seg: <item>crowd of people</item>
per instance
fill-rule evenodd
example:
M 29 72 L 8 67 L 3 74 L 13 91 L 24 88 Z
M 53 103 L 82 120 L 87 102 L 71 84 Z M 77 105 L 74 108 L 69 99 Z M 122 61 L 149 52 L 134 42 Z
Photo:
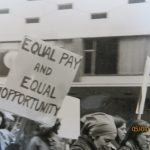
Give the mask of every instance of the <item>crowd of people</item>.
M 72 144 L 71 149 L 72 150 L 149 150 L 150 148 L 150 124 L 147 122 L 143 120 L 133 120 L 128 123 L 128 127 L 126 121 L 120 117 L 113 117 L 110 115 L 104 113 L 98 112 L 100 113 L 95 113 L 84 116 L 81 120 L 82 124 L 80 137 Z
M 150 150 L 150 125 L 147 121 L 141 120 L 133 120 L 128 121 L 118 116 L 114 117 L 105 113 L 99 112 L 86 115 L 81 118 L 81 127 L 80 132 L 81 130 L 80 136 L 76 139 L 63 139 L 58 136 L 58 131 L 61 125 L 60 119 L 57 119 L 55 124 L 52 128 L 44 124 L 38 124 L 38 128 L 31 138 L 28 141 L 25 148 L 22 148 L 21 143 L 16 140 L 16 134 L 13 129 L 11 125 L 6 122 L 8 122 L 4 114 L 5 113 L 0 112 L 0 150 Z M 20 130 L 15 130 L 17 132 Z

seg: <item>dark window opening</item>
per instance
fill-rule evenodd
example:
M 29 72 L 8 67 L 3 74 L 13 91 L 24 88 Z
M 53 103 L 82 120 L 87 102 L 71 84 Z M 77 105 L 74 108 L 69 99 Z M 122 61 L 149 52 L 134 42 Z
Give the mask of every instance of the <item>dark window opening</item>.
M 40 19 L 39 21 L 39 18 L 26 18 L 26 23 L 39 23 Z
M 93 49 L 93 40 L 91 39 L 85 39 L 84 46 L 85 51 L 86 50 L 89 49 Z
M 0 14 L 8 14 L 9 13 L 9 9 L 5 8 L 7 9 L 0 9 Z
M 91 72 L 92 58 L 92 53 L 91 52 L 87 52 L 86 54 L 85 52 L 85 64 L 84 73 L 88 74 L 92 73 Z
M 142 3 L 147 1 L 145 0 L 129 0 L 128 4 L 129 2 L 129 4 L 136 3 Z
M 67 3 L 69 4 L 58 4 L 58 8 L 59 10 L 72 9 L 73 7 L 71 3 Z
M 87 74 L 93 75 L 108 74 L 117 74 L 118 58 L 118 38 L 114 38 L 116 37 L 112 38 L 104 38 L 86 39 L 84 41 L 84 73 Z
M 102 19 L 107 18 L 107 13 L 95 13 L 91 14 L 91 19 Z
M 116 74 L 117 72 L 117 68 L 118 52 L 118 42 L 117 38 L 103 38 L 101 39 L 97 39 L 96 52 L 96 61 L 95 74 Z

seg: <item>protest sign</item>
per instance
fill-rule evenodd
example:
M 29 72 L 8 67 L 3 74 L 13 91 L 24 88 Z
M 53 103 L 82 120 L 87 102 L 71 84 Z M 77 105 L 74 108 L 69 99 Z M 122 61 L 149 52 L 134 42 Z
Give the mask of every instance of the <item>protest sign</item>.
M 147 91 L 148 82 L 150 70 L 150 58 L 148 55 L 147 58 L 144 70 L 143 80 L 141 90 L 141 94 L 137 104 L 136 110 L 136 114 L 140 114 L 139 115 L 143 114 L 145 102 Z M 140 115 L 138 119 L 141 119 L 141 117 Z
M 80 133 L 80 100 L 77 98 L 69 96 L 66 96 L 64 100 L 61 108 L 58 114 L 58 118 L 60 118 L 61 122 L 60 130 L 58 132 L 59 136 L 62 137 L 70 139 L 77 139 L 79 137 Z
M 0 87 L 0 108 L 14 113 L 21 116 L 26 117 L 33 120 L 45 123 L 52 125 L 59 110 L 61 106 L 62 101 L 67 93 L 70 87 L 79 66 L 81 61 L 82 57 L 69 51 L 59 47 L 45 43 L 45 41 L 35 40 L 27 36 L 26 35 L 21 44 L 21 48 L 19 51 L 14 64 L 9 74 L 8 78 L 4 87 Z

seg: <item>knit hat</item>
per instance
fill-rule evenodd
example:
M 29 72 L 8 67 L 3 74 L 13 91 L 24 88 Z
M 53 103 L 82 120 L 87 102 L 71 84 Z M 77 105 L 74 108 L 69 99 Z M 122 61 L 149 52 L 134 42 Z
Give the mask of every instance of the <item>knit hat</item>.
M 109 115 L 104 113 L 98 112 L 99 113 L 95 113 L 87 115 L 82 118 L 81 117 L 81 122 L 84 124 L 82 130 L 82 132 L 88 132 L 88 134 L 94 137 L 99 136 L 111 134 L 115 133 L 116 134 L 117 132 L 115 124 L 113 119 L 112 116 Z

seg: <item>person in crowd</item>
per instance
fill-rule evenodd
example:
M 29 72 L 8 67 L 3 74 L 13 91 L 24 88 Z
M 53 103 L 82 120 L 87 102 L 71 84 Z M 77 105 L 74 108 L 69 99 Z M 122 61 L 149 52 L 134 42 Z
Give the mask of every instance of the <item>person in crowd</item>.
M 5 110 L 4 114 L 5 118 L 5 121 L 6 127 L 4 127 L 10 131 L 12 131 L 12 129 L 14 126 L 15 122 L 15 118 L 13 114 L 9 112 L 6 112 Z
M 110 149 L 109 146 L 110 142 L 115 139 L 117 133 L 115 124 L 113 119 L 112 116 L 109 115 L 104 113 L 99 112 L 99 113 L 90 114 L 85 116 L 81 119 L 82 125 L 83 125 L 81 131 L 81 135 L 78 139 L 78 140 L 74 142 L 71 146 L 71 150 L 106 150 Z
M 126 135 L 124 140 L 122 141 L 121 146 L 119 149 L 120 150 L 148 150 L 150 142 L 150 124 L 147 122 L 143 120 L 134 120 L 129 127 Z
M 121 143 L 124 139 L 127 132 L 126 129 L 126 121 L 122 118 L 118 116 L 115 116 L 114 119 L 117 130 L 117 135 L 115 139 L 116 140 L 111 143 L 115 146 L 114 150 L 115 149 L 119 148 Z
M 50 127 L 45 124 L 41 124 L 40 127 L 40 132 L 32 138 L 28 146 L 27 150 L 63 150 L 63 148 L 59 139 L 57 135 L 57 133 L 59 129 L 60 125 L 61 125 L 59 120 L 56 120 L 56 122 L 54 126 L 52 127 Z
M 14 135 L 7 129 L 6 128 L 6 123 L 5 116 L 3 112 L 0 112 L 0 150 L 6 150 L 7 147 L 12 143 L 14 143 Z

